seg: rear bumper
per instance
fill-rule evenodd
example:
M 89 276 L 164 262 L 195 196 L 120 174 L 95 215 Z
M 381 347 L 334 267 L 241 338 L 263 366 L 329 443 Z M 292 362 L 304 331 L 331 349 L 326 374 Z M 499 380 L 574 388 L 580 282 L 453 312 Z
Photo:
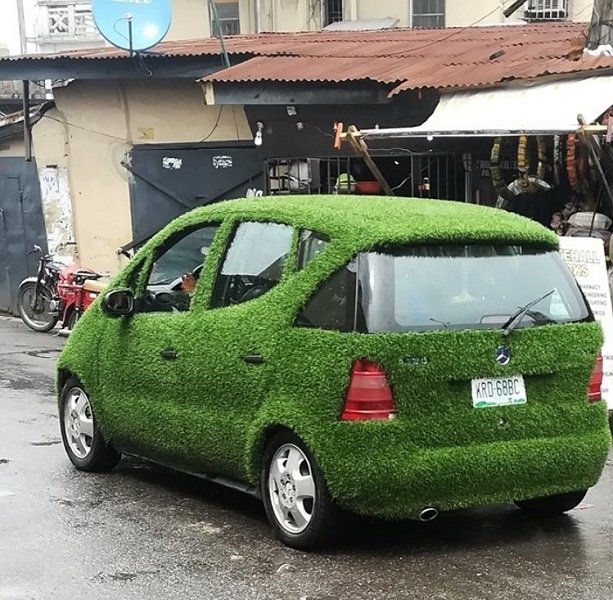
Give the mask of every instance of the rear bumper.
M 411 451 L 379 438 L 377 444 L 365 445 L 362 435 L 353 445 L 347 435 L 343 435 L 344 457 L 322 466 L 331 492 L 340 505 L 354 512 L 387 518 L 415 518 L 424 507 L 434 507 L 442 511 L 533 498 L 589 488 L 597 482 L 605 465 L 611 442 L 611 435 L 604 418 L 602 430 L 587 435 L 500 442 L 472 446 Z M 365 450 L 369 459 L 363 460 Z

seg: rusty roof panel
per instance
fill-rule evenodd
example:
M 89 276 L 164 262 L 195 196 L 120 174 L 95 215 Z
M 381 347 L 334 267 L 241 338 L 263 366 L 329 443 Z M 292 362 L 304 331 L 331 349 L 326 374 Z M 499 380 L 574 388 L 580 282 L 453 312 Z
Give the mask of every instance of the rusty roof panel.
M 223 70 L 211 77 L 205 77 L 202 81 L 231 82 L 258 82 L 262 81 L 293 82 L 307 82 L 311 81 L 334 82 L 365 80 L 371 79 L 383 83 L 392 83 L 399 82 L 404 80 L 403 74 L 406 69 L 407 58 L 399 57 L 376 57 L 369 60 L 367 65 L 362 57 L 356 58 L 344 58 L 326 57 L 326 60 L 316 60 L 312 57 L 274 56 L 276 57 L 256 57 L 238 65 Z
M 570 42 L 585 37 L 586 24 L 578 23 L 548 23 L 517 26 L 503 26 L 433 29 L 411 29 L 403 28 L 373 31 L 332 31 L 289 33 L 271 33 L 231 36 L 224 38 L 228 54 L 261 55 L 328 56 L 346 57 L 367 56 L 413 56 L 422 49 L 424 53 L 450 54 L 450 49 L 491 47 L 502 44 L 529 45 Z M 217 38 L 162 42 L 146 53 L 151 56 L 199 56 L 220 54 L 220 44 Z M 59 58 L 92 59 L 128 58 L 128 52 L 114 47 L 104 47 L 55 53 L 8 57 L 0 60 L 47 60 Z
M 544 75 L 563 75 L 605 68 L 613 69 L 613 58 L 593 58 L 583 54 L 586 25 L 579 23 L 548 23 L 533 25 L 414 30 L 406 29 L 370 32 L 325 32 L 314 34 L 299 34 L 290 40 L 271 35 L 256 48 L 261 55 L 202 79 L 211 82 L 328 82 L 371 81 L 395 85 L 391 95 L 407 90 L 429 87 L 440 89 L 492 86 L 515 79 L 529 79 Z
M 213 82 L 244 82 L 263 81 L 286 82 L 329 82 L 372 81 L 394 86 L 393 94 L 412 89 L 431 87 L 440 89 L 490 86 L 515 79 L 527 79 L 547 74 L 558 75 L 613 67 L 613 58 L 591 58 L 583 55 L 587 24 L 563 22 L 504 26 L 434 29 L 395 29 L 371 31 L 331 31 L 230 36 L 224 39 L 228 54 L 245 61 L 202 79 Z M 157 57 L 194 57 L 220 54 L 219 39 L 209 39 L 163 42 L 146 55 L 148 60 Z M 109 47 L 65 52 L 56 54 L 15 57 L 0 60 L 53 60 L 58 58 L 82 60 L 128 59 L 128 52 Z

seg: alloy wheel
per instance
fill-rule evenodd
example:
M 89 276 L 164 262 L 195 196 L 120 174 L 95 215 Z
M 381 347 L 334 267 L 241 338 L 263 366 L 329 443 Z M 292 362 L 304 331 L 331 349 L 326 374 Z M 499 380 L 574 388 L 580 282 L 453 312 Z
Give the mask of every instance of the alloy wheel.
M 295 445 L 290 443 L 281 445 L 276 451 L 271 461 L 268 477 L 268 492 L 273 511 L 279 526 L 291 534 L 300 534 L 307 528 L 312 519 L 316 496 L 316 488 L 311 466 L 308 459 L 301 449 Z
M 66 439 L 70 450 L 77 458 L 82 459 L 86 458 L 92 450 L 94 431 L 93 415 L 89 399 L 85 392 L 79 388 L 73 388 L 69 393 L 64 406 L 64 427 L 66 435 Z

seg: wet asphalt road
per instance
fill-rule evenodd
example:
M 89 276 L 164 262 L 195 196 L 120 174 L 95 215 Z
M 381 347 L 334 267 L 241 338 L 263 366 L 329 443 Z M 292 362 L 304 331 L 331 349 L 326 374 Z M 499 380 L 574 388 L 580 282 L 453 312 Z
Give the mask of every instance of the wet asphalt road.
M 394 524 L 357 520 L 333 549 L 317 554 L 305 554 L 283 547 L 270 536 L 262 507 L 256 500 L 143 462 L 125 459 L 111 475 L 87 475 L 73 470 L 61 446 L 53 387 L 53 368 L 64 340 L 55 336 L 30 332 L 19 321 L 0 316 L 0 490 L 0 600 L 97 599 L 270 599 L 305 600 L 371 599 L 486 600 L 612 600 L 613 588 L 613 454 L 600 483 L 590 491 L 583 506 L 566 516 L 544 524 L 526 517 L 510 505 L 443 515 L 432 524 L 408 523 Z

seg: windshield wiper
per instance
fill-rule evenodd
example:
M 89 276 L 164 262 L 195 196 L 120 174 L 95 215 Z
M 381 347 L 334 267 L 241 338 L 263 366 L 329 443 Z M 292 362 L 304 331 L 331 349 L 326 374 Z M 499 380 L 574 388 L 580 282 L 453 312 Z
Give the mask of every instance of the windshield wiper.
M 536 311 L 530 311 L 531 308 L 554 293 L 556 291 L 555 288 L 543 295 L 531 301 L 524 306 L 519 308 L 502 326 L 503 334 L 504 336 L 508 336 L 521 322 L 526 313 L 527 315 L 544 324 L 545 320 L 541 317 L 545 317 L 546 321 L 547 322 L 555 322 L 543 314 Z

